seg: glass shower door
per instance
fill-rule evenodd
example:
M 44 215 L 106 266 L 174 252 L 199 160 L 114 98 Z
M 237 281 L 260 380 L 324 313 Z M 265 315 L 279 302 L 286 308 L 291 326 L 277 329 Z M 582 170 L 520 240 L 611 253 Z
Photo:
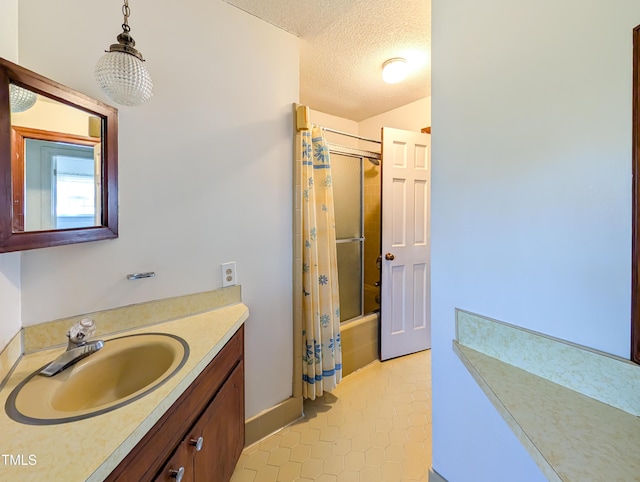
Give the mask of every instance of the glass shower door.
M 362 158 L 331 152 L 332 183 L 334 192 L 338 273 L 341 316 L 341 322 L 362 316 L 363 312 L 363 244 L 364 240 L 363 209 L 363 193 Z

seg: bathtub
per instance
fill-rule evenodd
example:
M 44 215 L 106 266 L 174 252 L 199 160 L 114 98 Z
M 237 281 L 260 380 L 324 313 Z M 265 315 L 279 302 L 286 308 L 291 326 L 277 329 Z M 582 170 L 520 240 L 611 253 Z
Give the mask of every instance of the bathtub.
M 343 366 L 342 373 L 343 377 L 357 370 L 378 359 L 379 355 L 379 313 L 372 313 L 342 323 L 340 329 L 342 345 L 342 362 Z

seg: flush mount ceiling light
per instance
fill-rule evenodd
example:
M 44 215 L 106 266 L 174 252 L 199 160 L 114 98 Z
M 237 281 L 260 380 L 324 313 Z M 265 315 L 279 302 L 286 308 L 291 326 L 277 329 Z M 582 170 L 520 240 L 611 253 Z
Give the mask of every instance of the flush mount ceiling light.
M 123 31 L 117 38 L 118 43 L 111 45 L 109 50 L 98 62 L 95 69 L 95 78 L 102 91 L 112 100 L 120 105 L 131 106 L 137 106 L 147 101 L 152 95 L 153 84 L 149 72 L 144 64 L 144 60 L 141 54 L 135 47 L 135 42 L 130 33 L 128 22 L 130 11 L 128 4 L 128 0 L 124 0 L 122 11 L 124 16 Z
M 11 83 L 9 95 L 10 101 L 10 111 L 13 113 L 23 112 L 31 108 L 35 103 L 37 99 L 37 95 L 32 91 Z
M 394 58 L 388 60 L 383 64 L 382 71 L 382 75 L 384 82 L 391 84 L 397 83 L 405 79 L 408 71 L 408 67 L 405 58 Z

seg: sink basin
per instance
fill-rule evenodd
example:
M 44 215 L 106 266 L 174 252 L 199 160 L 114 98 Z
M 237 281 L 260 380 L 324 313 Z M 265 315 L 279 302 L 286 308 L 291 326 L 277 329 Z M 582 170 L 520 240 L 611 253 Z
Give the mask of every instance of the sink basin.
M 59 424 L 96 416 L 116 409 L 141 398 L 157 388 L 172 377 L 185 363 L 189 355 L 188 344 L 181 338 L 173 335 L 160 333 L 145 333 L 106 340 L 103 348 L 72 366 L 52 377 L 39 376 L 40 369 L 31 374 L 12 391 L 5 406 L 6 412 L 12 419 L 22 423 L 37 425 Z

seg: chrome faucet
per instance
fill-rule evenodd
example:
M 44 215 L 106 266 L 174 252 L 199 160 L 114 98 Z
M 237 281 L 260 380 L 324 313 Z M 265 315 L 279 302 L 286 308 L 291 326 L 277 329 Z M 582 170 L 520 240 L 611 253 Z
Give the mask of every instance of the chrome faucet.
M 89 342 L 88 338 L 94 334 L 96 330 L 95 322 L 91 319 L 85 318 L 70 328 L 66 335 L 69 339 L 67 348 L 65 352 L 59 356 L 52 362 L 39 372 L 40 375 L 51 377 L 62 371 L 88 356 L 103 348 L 104 342 L 100 340 Z

